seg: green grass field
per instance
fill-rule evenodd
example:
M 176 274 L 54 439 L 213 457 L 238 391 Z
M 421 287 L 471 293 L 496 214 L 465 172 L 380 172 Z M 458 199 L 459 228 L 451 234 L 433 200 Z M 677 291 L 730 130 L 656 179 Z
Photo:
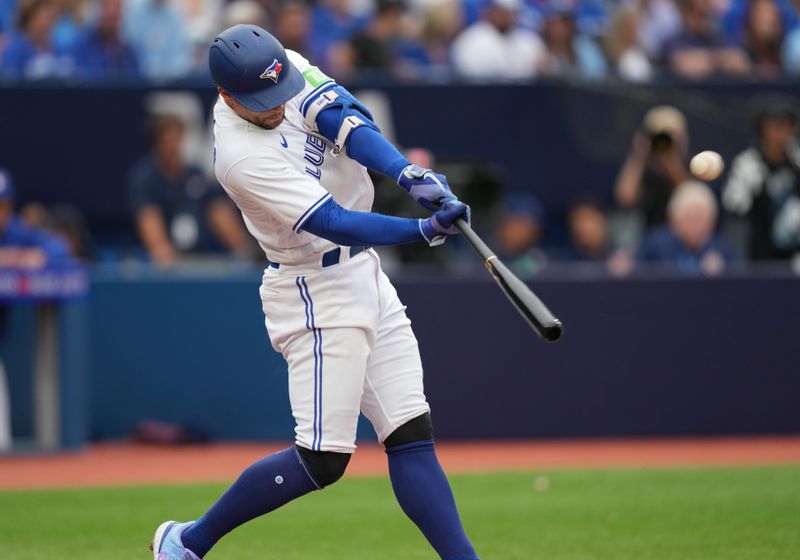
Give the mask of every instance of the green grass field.
M 453 476 L 453 485 L 467 529 L 484 560 L 621 560 L 781 560 L 800 559 L 800 467 L 715 469 L 556 471 Z M 156 526 L 165 518 L 190 519 L 201 513 L 224 490 L 224 484 L 55 491 L 0 492 L 0 558 L 4 560 L 105 560 L 149 558 L 146 546 Z M 353 478 L 296 502 L 229 535 L 207 558 L 235 560 L 403 560 L 436 558 L 415 528 L 402 514 L 393 498 L 387 478 Z

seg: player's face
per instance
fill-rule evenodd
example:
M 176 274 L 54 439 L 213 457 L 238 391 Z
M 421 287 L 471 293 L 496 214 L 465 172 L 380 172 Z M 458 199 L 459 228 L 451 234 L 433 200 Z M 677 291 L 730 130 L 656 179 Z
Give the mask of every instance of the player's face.
M 255 125 L 265 129 L 273 129 L 280 125 L 284 118 L 285 112 L 285 105 L 281 105 L 267 111 L 253 111 L 243 106 L 223 90 L 218 88 L 219 93 L 222 95 L 227 105 L 238 115 L 245 120 Z

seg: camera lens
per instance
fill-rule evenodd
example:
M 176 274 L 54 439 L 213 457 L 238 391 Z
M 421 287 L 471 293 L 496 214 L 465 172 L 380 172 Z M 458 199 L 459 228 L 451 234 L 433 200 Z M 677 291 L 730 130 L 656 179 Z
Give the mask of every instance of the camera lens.
M 663 132 L 662 132 L 651 135 L 651 151 L 654 153 L 662 153 L 667 151 L 672 148 L 673 140 L 670 134 Z

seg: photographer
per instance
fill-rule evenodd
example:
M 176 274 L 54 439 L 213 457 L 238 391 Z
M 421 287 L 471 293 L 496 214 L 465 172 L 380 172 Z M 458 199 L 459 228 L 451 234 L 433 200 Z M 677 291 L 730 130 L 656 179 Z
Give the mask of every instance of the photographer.
M 687 167 L 688 135 L 685 116 L 676 108 L 669 106 L 659 106 L 648 111 L 639 130 L 635 133 L 631 149 L 619 173 L 615 187 L 615 195 L 618 206 L 627 210 L 638 210 L 642 215 L 646 229 L 666 222 L 666 209 L 674 191 L 680 184 L 691 178 Z

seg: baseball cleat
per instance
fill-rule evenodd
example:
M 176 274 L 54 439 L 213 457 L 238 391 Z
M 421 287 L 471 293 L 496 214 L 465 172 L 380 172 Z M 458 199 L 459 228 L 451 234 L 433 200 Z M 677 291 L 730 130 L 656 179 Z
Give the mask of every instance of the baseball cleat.
M 166 521 L 159 526 L 150 545 L 150 549 L 153 553 L 154 560 L 202 560 L 197 555 L 183 546 L 180 537 L 183 532 L 194 523 L 193 521 L 181 523 L 174 521 Z

